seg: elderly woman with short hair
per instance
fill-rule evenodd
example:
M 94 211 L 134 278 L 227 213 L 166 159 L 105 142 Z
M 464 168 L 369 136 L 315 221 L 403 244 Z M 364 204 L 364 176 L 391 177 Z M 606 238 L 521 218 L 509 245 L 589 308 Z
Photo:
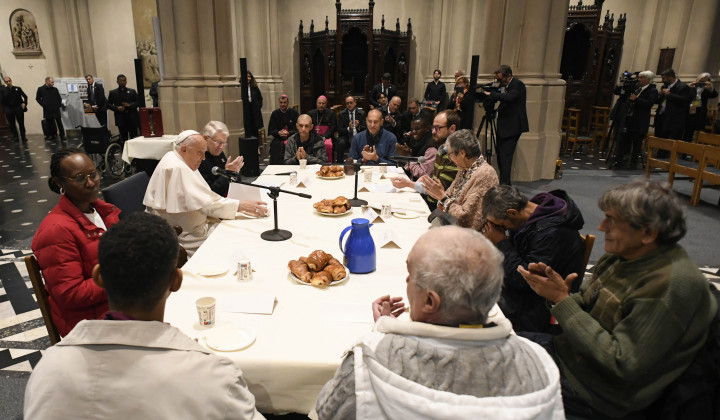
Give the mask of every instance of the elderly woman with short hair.
M 430 196 L 438 201 L 438 208 L 457 218 L 459 226 L 480 230 L 482 226 L 482 203 L 485 193 L 491 188 L 499 183 L 496 171 L 482 156 L 479 142 L 470 130 L 464 129 L 451 134 L 447 139 L 444 146 L 447 151 L 448 156 L 459 169 L 454 180 L 448 189 L 444 190 L 440 181 L 425 175 L 418 180 Z

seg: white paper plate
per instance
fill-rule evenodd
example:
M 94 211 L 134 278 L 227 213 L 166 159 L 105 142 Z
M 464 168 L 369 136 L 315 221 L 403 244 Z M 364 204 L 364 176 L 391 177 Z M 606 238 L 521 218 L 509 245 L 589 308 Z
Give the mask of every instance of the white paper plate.
M 392 212 L 392 216 L 403 219 L 412 219 L 417 218 L 423 216 L 423 214 L 416 212 L 412 211 L 408 211 L 403 213 L 399 212 Z
M 343 264 L 343 268 L 344 266 L 346 272 L 346 276 L 342 279 L 337 281 L 332 281 L 329 286 L 334 286 L 345 282 L 349 279 L 350 273 L 349 269 L 345 266 Z M 288 269 L 288 274 L 290 278 L 292 278 L 295 282 L 299 284 L 308 286 L 312 286 L 312 284 L 310 283 L 306 283 L 301 280 L 297 277 L 289 270 Z
M 316 208 L 314 211 L 314 213 L 321 216 L 334 217 L 341 216 L 345 216 L 349 214 L 352 214 L 352 209 L 348 210 L 347 210 L 343 213 L 328 213 L 318 212 Z
M 205 341 L 208 347 L 214 350 L 227 352 L 240 350 L 245 348 L 252 344 L 256 338 L 256 333 L 254 329 L 250 327 L 237 327 L 233 326 L 229 327 L 209 330 L 205 337 Z
M 338 177 L 326 177 L 319 175 L 315 175 L 318 177 L 316 178 L 327 180 L 334 180 L 341 179 L 345 177 L 344 172 L 343 175 L 342 175 Z
M 196 270 L 199 275 L 204 276 L 217 276 L 226 273 L 229 267 L 218 264 L 206 264 L 201 266 Z

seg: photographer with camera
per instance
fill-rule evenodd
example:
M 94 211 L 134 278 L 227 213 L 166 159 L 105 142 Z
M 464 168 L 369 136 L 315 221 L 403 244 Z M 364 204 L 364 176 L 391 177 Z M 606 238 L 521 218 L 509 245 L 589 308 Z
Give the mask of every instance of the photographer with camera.
M 651 83 L 654 77 L 654 73 L 648 70 L 638 73 L 635 91 L 631 93 L 627 99 L 627 105 L 626 112 L 624 116 L 624 123 L 621 130 L 616 136 L 617 150 L 614 168 L 624 168 L 624 157 L 632 146 L 630 161 L 630 169 L 635 169 L 638 161 L 638 157 L 642 155 L 642 142 L 649 129 L 651 108 L 657 102 L 658 96 L 658 92 L 655 85 Z
M 616 146 L 622 141 L 622 134 L 625 126 L 625 122 L 629 106 L 629 96 L 637 89 L 638 73 L 632 73 L 626 70 L 622 74 L 613 90 L 613 94 L 619 96 L 614 105 L 608 117 L 612 122 L 610 133 L 614 136 Z
M 475 108 L 475 95 L 473 91 L 469 90 L 470 84 L 469 79 L 464 76 L 460 76 L 456 81 L 455 91 L 451 97 L 449 102 L 448 109 L 451 109 L 457 112 L 461 118 L 461 123 L 459 129 L 473 129 L 473 120 Z
M 655 135 L 660 138 L 680 140 L 682 137 L 690 105 L 695 95 L 691 88 L 686 84 L 677 79 L 673 69 L 667 69 L 661 73 L 663 85 L 659 91 L 659 105 L 655 119 Z M 659 153 L 658 157 L 663 157 Z
M 529 131 L 529 127 L 526 109 L 526 88 L 523 82 L 513 77 L 511 68 L 506 65 L 502 65 L 493 72 L 500 85 L 500 91 L 495 90 L 491 91 L 483 90 L 483 94 L 493 101 L 499 101 L 497 123 L 497 155 L 500 183 L 506 185 L 511 185 L 511 173 L 513 156 L 521 134 Z

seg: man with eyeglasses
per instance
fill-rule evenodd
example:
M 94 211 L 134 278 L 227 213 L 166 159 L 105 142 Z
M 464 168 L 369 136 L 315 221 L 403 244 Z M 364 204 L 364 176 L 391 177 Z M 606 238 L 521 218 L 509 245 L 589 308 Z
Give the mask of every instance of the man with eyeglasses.
M 439 145 L 444 144 L 448 136 L 456 131 L 461 122 L 460 118 L 457 112 L 450 110 L 445 110 L 438 113 L 434 118 L 432 128 L 433 143 Z M 437 153 L 431 177 L 438 180 L 442 183 L 443 189 L 447 190 L 454 180 L 458 172 L 458 168 L 453 162 L 441 146 Z M 430 197 L 419 182 L 414 182 L 408 179 L 400 177 L 395 177 L 390 180 L 396 188 L 408 187 L 413 188 L 424 196 L 431 210 L 435 209 L 437 205 L 437 201 Z
M 517 270 L 519 265 L 526 269 L 530 263 L 544 263 L 552 267 L 565 278 L 573 273 L 584 273 L 585 269 L 582 264 L 585 250 L 579 231 L 585 225 L 581 211 L 565 191 L 561 190 L 540 193 L 528 199 L 515 186 L 497 185 L 486 192 L 482 204 L 482 217 L 488 221 L 480 230 L 504 255 L 504 284 L 499 304 L 506 317 L 511 320 L 516 331 L 557 334 L 561 331 L 551 319 L 551 314 L 544 298 L 535 293 Z M 577 278 L 569 291 L 575 292 L 579 289 L 582 278 Z M 511 232 L 506 237 L 506 230 Z
M 243 157 L 239 156 L 234 159 L 226 157 L 223 151 L 228 142 L 229 131 L 227 127 L 223 122 L 217 121 L 209 121 L 203 130 L 203 137 L 207 143 L 207 149 L 205 153 L 205 159 L 200 163 L 199 171 L 213 192 L 225 197 L 229 188 L 229 179 L 220 175 L 214 175 L 212 172 L 213 167 L 218 167 L 230 171 L 239 172 L 243 165 Z
M 338 138 L 334 145 L 334 149 L 337 162 L 343 161 L 345 154 L 351 143 L 353 137 L 357 134 L 367 129 L 365 121 L 365 113 L 362 108 L 357 107 L 355 98 L 352 96 L 348 96 L 345 101 L 346 107 L 338 116 Z

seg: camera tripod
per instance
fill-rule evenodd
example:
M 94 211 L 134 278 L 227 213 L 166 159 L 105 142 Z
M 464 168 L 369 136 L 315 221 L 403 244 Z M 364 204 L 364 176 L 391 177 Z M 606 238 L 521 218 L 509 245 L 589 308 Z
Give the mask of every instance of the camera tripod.
M 494 109 L 489 112 L 486 108 L 486 112 L 476 133 L 476 138 L 480 141 L 483 128 L 485 126 L 485 130 L 481 144 L 481 150 L 484 150 L 486 161 L 491 164 L 493 152 L 493 147 L 497 150 L 497 140 L 496 136 L 497 128 L 497 122 L 495 117 L 497 113 Z M 490 134 L 490 141 L 488 144 L 488 131 Z

